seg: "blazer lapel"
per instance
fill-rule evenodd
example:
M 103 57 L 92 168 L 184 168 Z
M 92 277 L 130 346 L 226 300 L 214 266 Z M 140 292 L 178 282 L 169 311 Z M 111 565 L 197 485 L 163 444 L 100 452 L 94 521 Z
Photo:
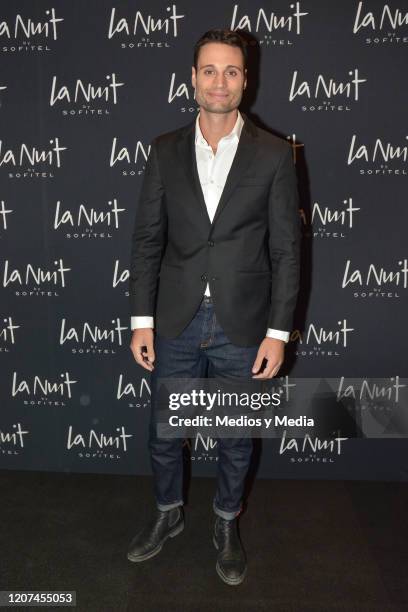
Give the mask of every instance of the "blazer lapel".
M 178 151 L 186 176 L 209 228 L 213 228 L 215 222 L 231 197 L 239 180 L 256 153 L 257 141 L 257 134 L 255 125 L 251 122 L 245 114 L 241 113 L 244 119 L 244 123 L 235 156 L 232 164 L 212 222 L 210 220 L 207 209 L 198 174 L 195 150 L 195 119 L 191 123 L 187 125 L 178 142 Z
M 192 123 L 186 126 L 186 128 L 178 142 L 177 146 L 180 157 L 180 160 L 184 169 L 188 182 L 193 191 L 194 195 L 208 226 L 211 227 L 211 222 L 208 213 L 198 173 L 195 150 L 195 118 Z
M 257 143 L 257 135 L 255 125 L 248 119 L 246 115 L 242 113 L 244 124 L 241 133 L 237 149 L 222 193 L 214 216 L 212 226 L 214 225 L 220 214 L 230 199 L 240 179 L 250 163 L 255 158 Z

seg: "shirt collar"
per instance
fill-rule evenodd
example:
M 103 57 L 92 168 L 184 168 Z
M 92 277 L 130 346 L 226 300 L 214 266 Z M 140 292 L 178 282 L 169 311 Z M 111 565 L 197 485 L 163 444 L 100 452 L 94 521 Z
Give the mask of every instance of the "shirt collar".
M 238 114 L 237 119 L 233 128 L 230 133 L 223 137 L 221 140 L 239 140 L 244 123 L 244 119 L 238 109 Z M 199 123 L 199 118 L 200 114 L 199 112 L 196 119 L 195 128 L 195 145 L 200 144 L 204 146 L 208 147 L 208 144 L 202 134 Z

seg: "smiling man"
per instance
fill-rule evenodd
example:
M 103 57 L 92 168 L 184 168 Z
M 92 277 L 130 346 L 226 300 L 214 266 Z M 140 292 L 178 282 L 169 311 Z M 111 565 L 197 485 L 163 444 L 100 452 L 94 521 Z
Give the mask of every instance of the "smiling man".
M 136 362 L 151 373 L 151 413 L 149 441 L 157 511 L 133 539 L 128 552 L 129 561 L 140 562 L 158 554 L 167 538 L 175 536 L 184 529 L 182 482 L 182 439 L 159 438 L 157 431 L 156 392 L 159 378 L 226 378 L 231 381 L 264 380 L 275 376 L 283 362 L 285 344 L 288 340 L 298 293 L 300 260 L 300 223 L 296 177 L 290 144 L 257 127 L 238 110 L 247 82 L 247 52 L 244 40 L 238 33 L 226 30 L 210 30 L 195 44 L 192 77 L 199 113 L 189 125 L 157 137 L 152 142 L 135 221 L 130 261 L 131 347 Z M 241 511 L 244 483 L 252 454 L 252 439 L 247 437 L 218 439 L 217 489 L 212 503 L 215 516 L 213 541 L 218 553 L 215 570 L 226 584 L 237 585 L 243 581 L 247 570 L 246 556 L 238 534 L 237 518 Z

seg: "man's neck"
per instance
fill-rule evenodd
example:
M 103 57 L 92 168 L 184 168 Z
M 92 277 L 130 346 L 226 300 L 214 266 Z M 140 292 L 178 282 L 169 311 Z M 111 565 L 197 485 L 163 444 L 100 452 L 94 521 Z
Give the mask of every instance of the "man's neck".
M 200 110 L 199 121 L 200 129 L 205 139 L 212 148 L 215 154 L 219 140 L 231 132 L 237 120 L 238 114 L 237 108 L 228 113 L 210 113 L 201 108 Z

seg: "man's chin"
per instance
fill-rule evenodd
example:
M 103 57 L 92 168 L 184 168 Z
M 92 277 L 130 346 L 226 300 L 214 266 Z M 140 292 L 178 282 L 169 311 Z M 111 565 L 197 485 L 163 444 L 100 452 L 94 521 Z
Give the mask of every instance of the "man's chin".
M 208 103 L 199 105 L 205 110 L 210 113 L 214 113 L 223 114 L 229 113 L 235 110 L 239 106 L 235 105 L 225 104 L 217 102 L 213 102 L 215 103 Z

